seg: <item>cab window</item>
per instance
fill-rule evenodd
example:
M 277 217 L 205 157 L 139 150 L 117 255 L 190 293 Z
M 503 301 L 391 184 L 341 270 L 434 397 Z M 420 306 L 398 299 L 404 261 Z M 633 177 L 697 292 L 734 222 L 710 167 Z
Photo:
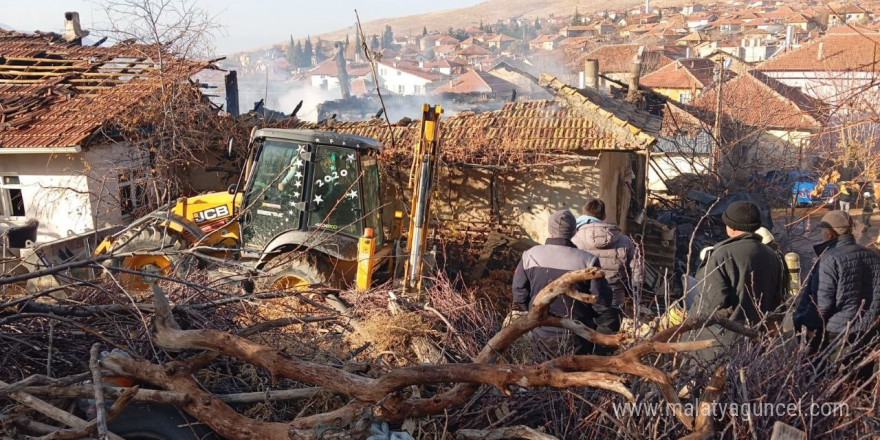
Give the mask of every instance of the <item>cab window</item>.
M 360 176 L 356 153 L 350 149 L 328 146 L 318 146 L 314 159 L 314 171 L 311 177 L 311 194 L 307 201 L 310 207 L 309 220 L 309 226 L 322 228 L 343 233 L 347 235 L 358 237 L 362 234 L 361 219 L 363 215 L 361 207 L 361 200 L 363 196 L 358 185 Z

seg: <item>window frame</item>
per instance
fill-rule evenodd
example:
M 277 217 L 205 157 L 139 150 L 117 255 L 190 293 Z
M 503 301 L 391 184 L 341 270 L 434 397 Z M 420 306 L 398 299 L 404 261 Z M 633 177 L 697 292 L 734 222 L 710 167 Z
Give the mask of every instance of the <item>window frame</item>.
M 120 212 L 123 218 L 133 218 L 137 216 L 139 209 L 145 208 L 149 210 L 155 207 L 149 196 L 149 192 L 147 187 L 148 181 L 146 174 L 147 170 L 136 168 L 125 168 L 117 172 L 117 197 L 119 202 Z M 123 192 L 127 190 L 128 198 L 123 198 Z M 126 209 L 126 202 L 130 202 L 130 209 Z M 140 188 L 142 194 L 137 194 Z
M 8 174 L 6 175 L 0 175 L 0 218 L 12 220 L 22 220 L 27 218 L 27 207 L 24 200 L 23 187 L 21 183 L 19 175 Z M 17 190 L 22 200 L 22 215 L 14 215 L 13 196 L 11 190 Z M 17 183 L 7 183 L 7 178 L 17 180 Z

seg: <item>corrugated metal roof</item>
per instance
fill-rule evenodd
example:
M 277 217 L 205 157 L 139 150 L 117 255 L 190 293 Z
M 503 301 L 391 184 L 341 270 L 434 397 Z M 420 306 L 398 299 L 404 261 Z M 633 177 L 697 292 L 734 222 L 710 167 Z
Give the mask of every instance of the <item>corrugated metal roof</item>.
M 152 59 L 150 54 L 158 54 L 156 47 L 130 44 L 102 47 L 71 45 L 55 33 L 41 33 L 29 34 L 0 30 L 0 148 L 15 148 L 66 147 L 80 145 L 106 122 L 129 109 L 161 87 L 160 72 L 166 83 L 184 81 L 199 71 L 213 66 L 204 62 L 184 61 L 166 53 L 162 65 Z

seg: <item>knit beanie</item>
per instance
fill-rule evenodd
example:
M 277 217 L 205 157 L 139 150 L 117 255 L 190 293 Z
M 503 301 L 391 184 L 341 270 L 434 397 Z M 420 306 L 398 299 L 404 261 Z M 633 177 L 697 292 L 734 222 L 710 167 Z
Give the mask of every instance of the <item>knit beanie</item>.
M 838 210 L 834 210 L 825 214 L 818 225 L 818 227 L 832 229 L 839 235 L 851 234 L 853 224 L 851 216 L 846 212 Z
M 549 235 L 553 238 L 560 238 L 571 239 L 576 230 L 576 220 L 573 214 L 568 210 L 560 210 L 553 213 L 549 221 Z
M 747 201 L 735 201 L 730 204 L 724 212 L 722 216 L 722 220 L 724 224 L 735 230 L 749 232 L 753 232 L 761 227 L 761 216 L 759 208 L 754 203 Z

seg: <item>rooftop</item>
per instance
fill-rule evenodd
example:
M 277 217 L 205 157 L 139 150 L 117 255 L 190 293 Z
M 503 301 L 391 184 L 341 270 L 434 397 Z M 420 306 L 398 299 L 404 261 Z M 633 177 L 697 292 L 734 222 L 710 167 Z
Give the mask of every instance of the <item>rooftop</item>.
M 186 81 L 201 70 L 214 67 L 210 63 L 183 61 L 167 53 L 163 65 L 153 59 L 158 49 L 154 47 L 131 44 L 119 44 L 109 47 L 98 47 L 70 44 L 54 33 L 27 34 L 0 30 L 0 148 L 17 148 L 80 147 L 108 121 L 120 115 L 160 89 L 163 77 L 168 82 Z

